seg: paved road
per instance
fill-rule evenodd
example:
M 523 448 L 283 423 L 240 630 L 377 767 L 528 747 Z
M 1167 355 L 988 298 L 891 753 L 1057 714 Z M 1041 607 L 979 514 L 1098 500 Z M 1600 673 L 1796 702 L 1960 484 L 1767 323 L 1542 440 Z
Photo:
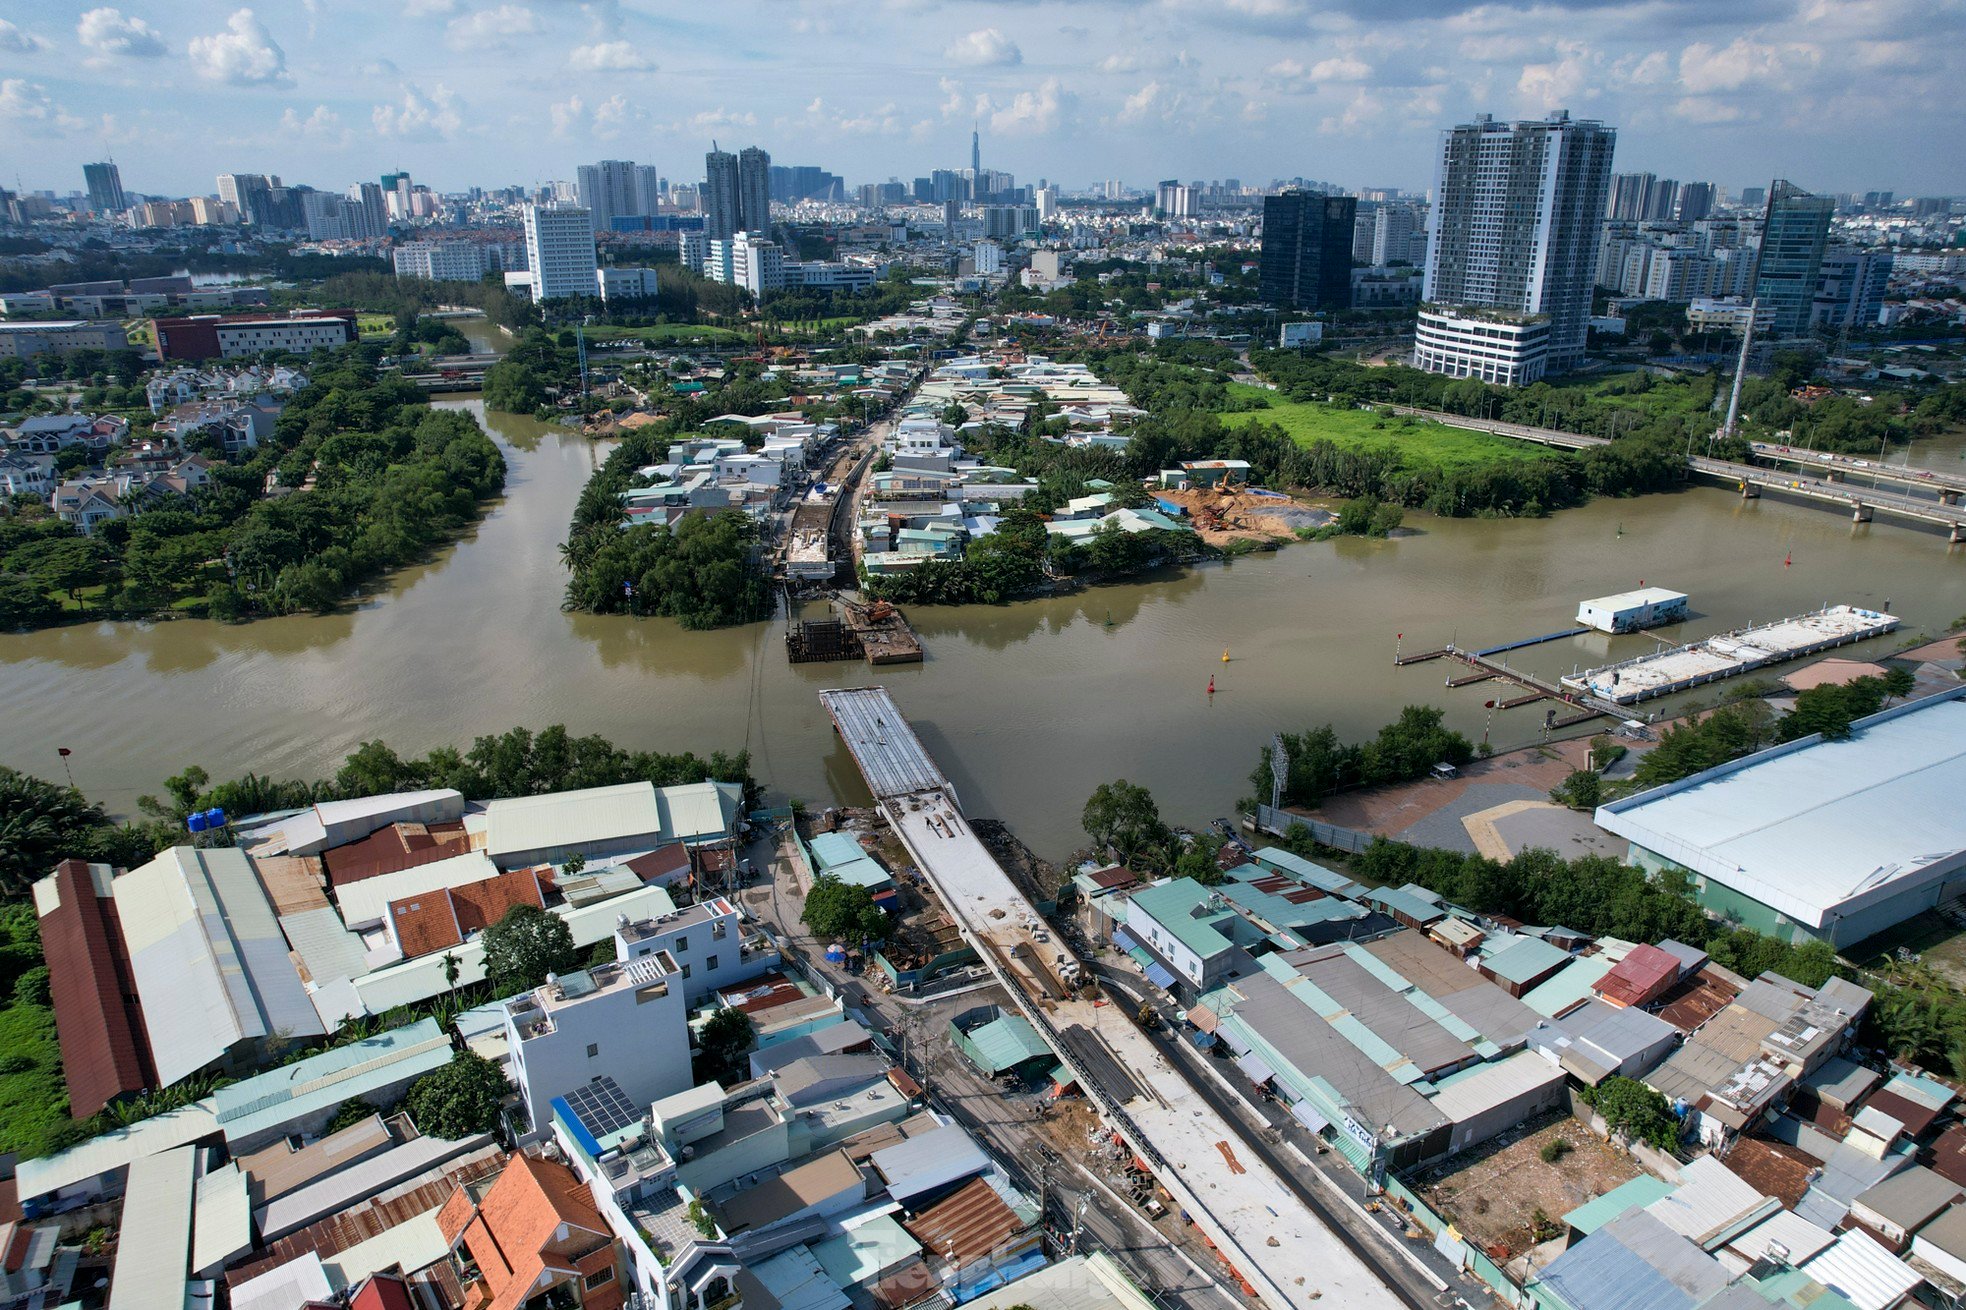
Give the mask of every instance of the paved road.
M 782 942 L 797 952 L 801 965 L 866 999 L 862 1011 L 871 1025 L 899 1034 L 904 1062 L 929 1091 L 937 1107 L 966 1125 L 1026 1191 L 1047 1196 L 1047 1220 L 1054 1230 L 1069 1232 L 1075 1214 L 1081 1215 L 1080 1251 L 1103 1249 L 1119 1259 L 1136 1281 L 1172 1310 L 1237 1310 L 1246 1303 L 1196 1263 L 1210 1258 L 1202 1247 L 1191 1255 L 1178 1251 L 1173 1238 L 1128 1204 L 1100 1189 L 1113 1183 L 1095 1176 L 1096 1160 L 1062 1158 L 1035 1124 L 1036 1095 L 1010 1093 L 976 1072 L 945 1038 L 947 1023 L 961 1011 L 985 1004 L 1009 1005 L 1009 999 L 992 979 L 981 984 L 960 979 L 949 992 L 919 1000 L 898 998 L 825 963 L 820 946 L 799 921 L 805 886 L 790 852 L 759 843 L 745 853 L 755 869 L 770 872 L 766 881 L 739 894 L 746 909 L 773 929 Z
M 1365 1200 L 1364 1182 L 1335 1156 L 1321 1153 L 1320 1143 L 1285 1113 L 1267 1105 L 1260 1113 L 1244 1100 L 1225 1091 L 1203 1065 L 1209 1058 L 1173 1034 L 1172 1026 L 1164 1024 L 1147 1035 L 1207 1104 L 1240 1135 L 1244 1146 L 1270 1166 L 1300 1201 L 1344 1242 L 1353 1253 L 1394 1284 L 1403 1301 L 1412 1308 L 1453 1305 L 1453 1293 L 1441 1293 L 1414 1270 L 1405 1255 L 1387 1256 L 1384 1247 L 1395 1244 L 1419 1259 L 1450 1287 L 1462 1278 L 1457 1270 L 1427 1244 L 1411 1242 L 1399 1235 L 1405 1225 L 1388 1217 L 1386 1235 L 1369 1232 L 1372 1221 L 1334 1199 L 1330 1186 L 1361 1202 Z M 1122 999 L 1118 1007 L 1130 1016 L 1145 1002 L 1164 1013 L 1167 998 L 1142 980 L 1099 964 L 1092 970 L 1109 993 Z M 1311 1159 L 1326 1182 L 1307 1177 L 1303 1159 Z M 1284 1141 L 1297 1145 L 1297 1154 L 1283 1148 Z

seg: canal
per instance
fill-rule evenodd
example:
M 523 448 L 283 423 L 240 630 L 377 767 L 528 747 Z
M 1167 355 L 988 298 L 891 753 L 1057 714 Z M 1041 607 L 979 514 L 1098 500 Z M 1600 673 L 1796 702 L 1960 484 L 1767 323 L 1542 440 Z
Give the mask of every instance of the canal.
M 1487 645 L 1569 626 L 1577 600 L 1650 583 L 1690 592 L 1695 613 L 1681 639 L 1836 602 L 1892 607 L 1913 631 L 1938 629 L 1966 612 L 1966 551 L 1926 534 L 1767 500 L 1743 504 L 1719 489 L 1596 504 L 1533 521 L 1442 521 L 1415 514 L 1410 537 L 1308 544 L 1178 574 L 1003 607 L 919 608 L 910 613 L 930 652 L 922 666 L 788 665 L 780 621 L 702 634 L 666 622 L 562 613 L 559 547 L 575 499 L 603 453 L 577 433 L 500 413 L 488 421 L 511 466 L 506 495 L 470 536 L 340 613 L 229 626 L 202 621 L 78 626 L 0 638 L 0 762 L 58 779 L 66 746 L 78 786 L 120 813 L 186 763 L 218 775 L 321 776 L 368 738 L 414 753 L 519 725 L 564 724 L 639 748 L 752 750 L 757 773 L 780 795 L 818 803 L 866 796 L 814 693 L 822 688 L 884 682 L 959 787 L 967 813 L 1004 818 L 1042 855 L 1060 858 L 1081 842 L 1077 814 L 1093 786 L 1118 776 L 1151 786 L 1170 820 L 1195 824 L 1229 812 L 1271 732 L 1331 722 L 1345 735 L 1367 734 L 1408 703 L 1439 703 L 1462 731 L 1482 731 L 1484 688 L 1443 689 L 1444 663 L 1393 668 L 1393 643 Z M 1650 638 L 1591 636 L 1521 651 L 1520 666 L 1549 676 L 1649 649 Z M 1495 718 L 1498 748 L 1534 740 L 1543 715 L 1534 705 Z M 1962 443 L 1948 438 L 1913 458 L 1958 459 Z M 445 399 L 486 418 L 476 396 Z

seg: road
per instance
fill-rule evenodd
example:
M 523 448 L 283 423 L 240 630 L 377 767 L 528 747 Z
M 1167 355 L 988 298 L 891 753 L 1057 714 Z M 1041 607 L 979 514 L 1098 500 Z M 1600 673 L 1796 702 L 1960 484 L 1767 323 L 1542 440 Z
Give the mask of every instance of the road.
M 1205 1271 L 1210 1253 L 1190 1236 L 1185 1250 L 1178 1236 L 1157 1226 L 1114 1192 L 1124 1192 L 1116 1166 L 1104 1167 L 1089 1145 L 1079 1156 L 1063 1156 L 1037 1124 L 1041 1094 L 1008 1091 L 980 1075 L 945 1038 L 948 1022 L 962 1011 L 988 1003 L 1009 1007 L 1009 998 L 993 980 L 918 1000 L 895 997 L 824 962 L 821 946 L 799 922 L 805 888 L 799 866 L 787 847 L 759 844 L 746 853 L 754 868 L 770 874 L 761 884 L 738 894 L 747 911 L 767 924 L 804 968 L 865 999 L 858 1007 L 869 1025 L 898 1035 L 903 1065 L 928 1091 L 934 1104 L 971 1130 L 1023 1189 L 1046 1198 L 1046 1222 L 1056 1232 L 1069 1234 L 1076 1214 L 1081 1225 L 1080 1251 L 1104 1250 L 1120 1261 L 1134 1279 L 1171 1310 L 1237 1310 L 1246 1303 Z

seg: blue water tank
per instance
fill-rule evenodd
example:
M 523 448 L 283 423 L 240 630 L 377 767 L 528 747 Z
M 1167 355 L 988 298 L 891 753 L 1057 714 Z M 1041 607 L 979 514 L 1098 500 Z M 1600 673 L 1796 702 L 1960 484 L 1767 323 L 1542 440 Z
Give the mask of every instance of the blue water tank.
M 214 807 L 206 811 L 207 826 L 212 829 L 224 828 L 227 824 L 227 817 L 223 809 Z
M 203 832 L 207 829 L 208 823 L 206 812 L 193 812 L 186 820 L 187 829 L 194 834 Z

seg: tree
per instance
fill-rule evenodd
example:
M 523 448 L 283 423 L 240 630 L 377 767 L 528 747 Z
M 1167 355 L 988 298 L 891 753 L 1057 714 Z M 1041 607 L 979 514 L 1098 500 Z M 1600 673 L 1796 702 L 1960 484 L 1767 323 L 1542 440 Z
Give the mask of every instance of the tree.
M 1120 863 L 1126 863 L 1145 847 L 1164 844 L 1170 837 L 1149 789 L 1121 780 L 1100 784 L 1091 794 L 1082 811 L 1082 826 L 1097 850 L 1111 852 Z
M 840 939 L 860 950 L 884 938 L 889 926 L 886 914 L 873 901 L 867 888 L 845 883 L 831 874 L 821 874 L 814 880 L 801 913 L 801 921 L 811 928 L 815 936 Z
M 1614 1074 L 1593 1089 L 1584 1089 L 1584 1098 L 1598 1112 L 1614 1135 L 1622 1133 L 1630 1140 L 1645 1142 L 1662 1150 L 1672 1150 L 1680 1139 L 1681 1125 L 1663 1096 L 1640 1082 Z
M 8 767 L 0 766 L 0 896 L 24 897 L 32 883 L 48 874 L 56 862 L 68 857 L 93 858 L 102 853 L 101 841 L 113 828 L 100 808 L 86 801 L 79 791 L 58 785 Z
M 425 1135 L 454 1140 L 477 1134 L 496 1132 L 500 1125 L 502 1104 L 512 1088 L 496 1065 L 471 1051 L 460 1051 L 444 1066 L 416 1081 L 410 1088 L 405 1102 L 418 1129 Z
M 1602 779 L 1596 771 L 1588 769 L 1573 770 L 1557 787 L 1551 789 L 1549 794 L 1552 801 L 1576 810 L 1594 811 L 1600 803 L 1602 795 Z
M 533 905 L 513 905 L 498 922 L 486 929 L 482 937 L 486 977 L 496 997 L 506 997 L 541 984 L 549 973 L 571 972 L 579 968 L 580 958 L 565 920 Z
M 718 1010 L 704 1023 L 698 1034 L 701 1075 L 709 1081 L 728 1082 L 744 1081 L 745 1069 L 738 1062 L 750 1049 L 755 1036 L 754 1023 L 747 1014 L 735 1008 L 726 1007 Z

